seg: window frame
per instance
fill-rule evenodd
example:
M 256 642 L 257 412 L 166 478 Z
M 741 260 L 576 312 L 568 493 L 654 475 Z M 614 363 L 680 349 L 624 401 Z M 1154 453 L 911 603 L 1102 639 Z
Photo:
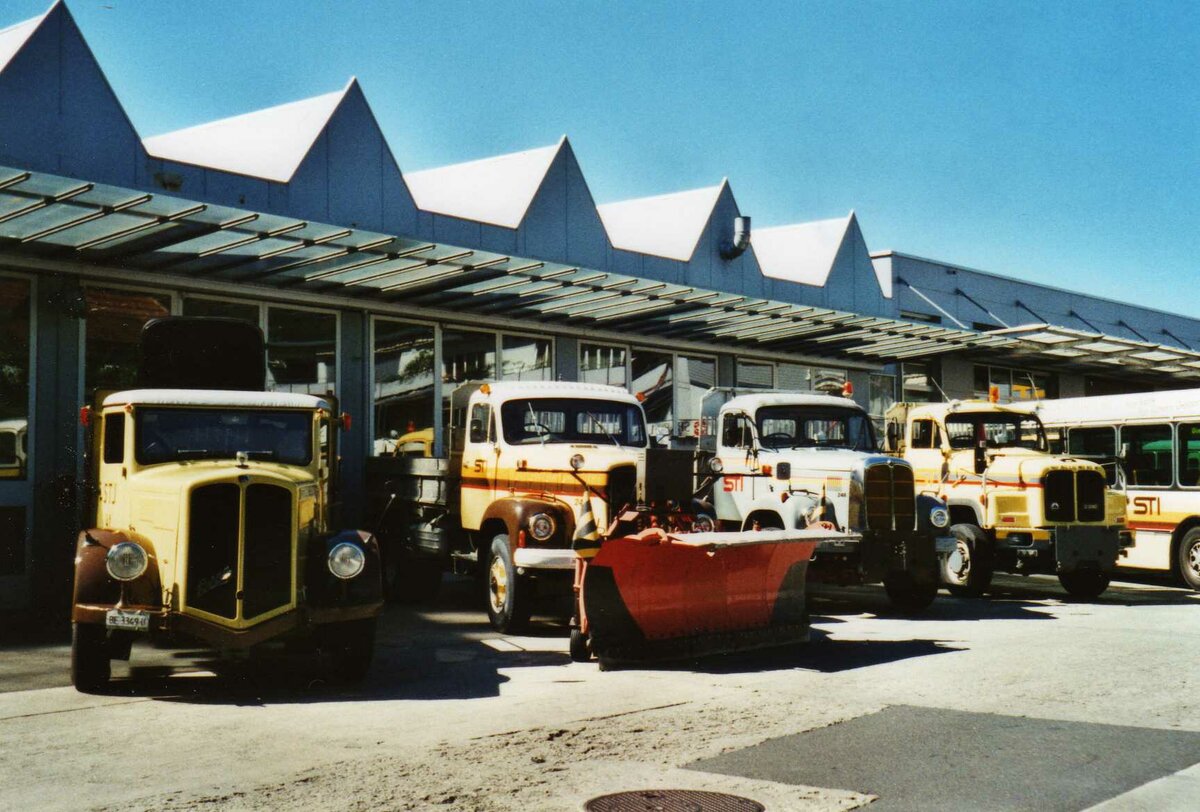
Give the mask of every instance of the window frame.
M 1176 452 L 1177 444 L 1176 440 L 1175 423 L 1156 421 L 1144 422 L 1121 423 L 1118 435 L 1118 450 L 1127 442 L 1133 443 L 1126 440 L 1126 431 L 1132 429 L 1160 427 L 1168 427 L 1171 441 L 1169 470 L 1171 475 L 1171 481 L 1167 484 L 1142 484 L 1133 482 L 1133 469 L 1126 460 L 1128 481 L 1128 487 L 1133 489 L 1170 490 L 1178 487 L 1176 476 Z

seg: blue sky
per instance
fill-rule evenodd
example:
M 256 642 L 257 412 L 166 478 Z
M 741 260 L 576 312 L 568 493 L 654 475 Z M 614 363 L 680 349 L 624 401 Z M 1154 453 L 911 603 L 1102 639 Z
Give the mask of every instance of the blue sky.
M 68 3 L 114 87 L 143 136 L 337 89 L 356 74 L 404 171 L 549 144 L 567 133 L 598 203 L 713 184 L 728 176 L 742 210 L 763 226 L 857 213 L 871 250 L 893 249 L 1200 317 L 1200 300 L 1186 295 L 1200 266 L 1200 3 L 648 3 L 263 2 L 76 0 Z M 8 0 L 0 5 L 0 26 L 41 13 L 45 0 Z

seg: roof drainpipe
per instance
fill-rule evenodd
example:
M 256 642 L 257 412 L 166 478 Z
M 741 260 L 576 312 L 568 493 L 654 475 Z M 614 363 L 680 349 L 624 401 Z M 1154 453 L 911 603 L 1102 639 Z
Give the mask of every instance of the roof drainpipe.
M 734 233 L 731 241 L 723 241 L 720 248 L 720 255 L 725 260 L 732 260 L 742 255 L 749 246 L 751 241 L 751 218 L 747 216 L 739 216 L 734 218 Z

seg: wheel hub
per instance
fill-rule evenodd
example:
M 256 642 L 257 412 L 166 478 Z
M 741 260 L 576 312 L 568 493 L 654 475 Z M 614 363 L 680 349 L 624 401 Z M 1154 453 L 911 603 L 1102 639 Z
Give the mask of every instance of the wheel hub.
M 971 565 L 969 549 L 964 543 L 958 542 L 955 550 L 948 558 L 947 564 L 951 574 L 956 578 L 960 580 L 965 580 L 969 574 Z
M 508 577 L 504 562 L 498 558 L 494 558 L 489 569 L 489 596 L 493 611 L 498 614 L 504 610 L 508 586 Z
M 1195 575 L 1200 576 L 1200 543 L 1194 543 L 1188 551 L 1187 560 L 1189 567 Z

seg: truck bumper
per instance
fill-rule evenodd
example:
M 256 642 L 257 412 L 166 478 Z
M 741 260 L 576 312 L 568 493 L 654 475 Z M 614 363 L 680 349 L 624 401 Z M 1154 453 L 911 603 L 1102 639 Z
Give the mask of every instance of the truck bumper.
M 996 542 L 997 568 L 1009 571 L 1052 574 L 1090 569 L 1110 573 L 1115 569 L 1117 560 L 1131 540 L 1130 534 L 1121 526 L 1097 526 L 1078 525 L 1024 530 L 1011 530 Z
M 918 582 L 937 581 L 937 558 L 939 550 L 934 536 L 917 531 L 905 532 L 865 530 L 859 540 L 841 541 L 824 541 L 819 543 L 809 572 L 810 580 L 846 584 L 878 583 L 893 573 L 903 572 L 911 574 Z
M 572 549 L 553 549 L 518 547 L 514 552 L 513 561 L 518 570 L 574 570 L 577 555 Z

